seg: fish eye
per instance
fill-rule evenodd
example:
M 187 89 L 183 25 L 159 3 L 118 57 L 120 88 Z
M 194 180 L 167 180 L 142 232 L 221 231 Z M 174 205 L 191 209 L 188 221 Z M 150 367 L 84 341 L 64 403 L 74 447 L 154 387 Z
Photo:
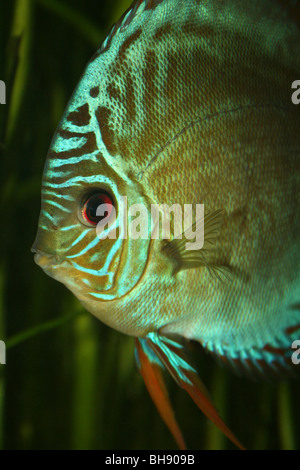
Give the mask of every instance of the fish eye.
M 80 213 L 82 222 L 90 226 L 96 226 L 99 222 L 105 218 L 108 219 L 112 212 L 114 207 L 114 203 L 113 199 L 107 192 L 100 190 L 96 190 L 96 191 L 88 193 L 82 200 L 81 208 Z M 97 209 L 102 205 L 106 205 L 104 215 L 97 215 Z

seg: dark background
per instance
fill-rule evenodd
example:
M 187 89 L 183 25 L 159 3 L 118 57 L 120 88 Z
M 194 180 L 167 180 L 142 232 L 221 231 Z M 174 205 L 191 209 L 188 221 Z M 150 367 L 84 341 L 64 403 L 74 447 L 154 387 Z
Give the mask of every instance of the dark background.
M 44 162 L 51 139 L 69 98 L 87 63 L 104 38 L 110 27 L 130 4 L 130 0 L 0 0 L 0 78 L 7 84 L 7 104 L 0 107 L 1 203 L 0 283 L 0 338 L 7 342 L 7 365 L 0 365 L 0 449 L 176 449 L 175 443 L 159 416 L 134 365 L 133 340 L 106 327 L 83 310 L 77 301 L 65 287 L 47 276 L 34 263 L 30 249 L 35 237 L 39 212 L 41 179 Z M 248 448 L 285 449 L 299 447 L 300 441 L 296 425 L 300 423 L 299 383 L 256 383 L 241 379 L 222 369 L 203 353 L 199 351 L 198 360 L 200 373 L 225 421 Z M 185 393 L 169 380 L 171 398 L 190 449 L 233 448 L 232 444 L 204 417 Z

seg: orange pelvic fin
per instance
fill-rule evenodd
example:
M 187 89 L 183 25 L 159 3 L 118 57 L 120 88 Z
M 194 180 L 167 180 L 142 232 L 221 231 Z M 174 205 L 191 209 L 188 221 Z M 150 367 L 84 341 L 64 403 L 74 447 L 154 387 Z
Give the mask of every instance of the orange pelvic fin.
M 202 412 L 240 449 L 245 449 L 244 447 L 223 421 L 213 404 L 206 388 L 199 377 L 197 371 L 192 365 L 190 360 L 185 353 L 184 346 L 181 340 L 162 335 L 156 333 L 149 333 L 143 341 L 147 342 L 148 348 L 154 352 L 161 362 L 170 373 L 179 386 L 185 389 Z M 147 382 L 145 381 L 148 388 Z
M 180 450 L 186 450 L 186 445 L 180 429 L 177 423 L 167 391 L 162 373 L 164 367 L 154 353 L 143 339 L 136 339 L 136 351 L 138 367 L 149 393 L 159 412 L 162 418 L 172 434 Z

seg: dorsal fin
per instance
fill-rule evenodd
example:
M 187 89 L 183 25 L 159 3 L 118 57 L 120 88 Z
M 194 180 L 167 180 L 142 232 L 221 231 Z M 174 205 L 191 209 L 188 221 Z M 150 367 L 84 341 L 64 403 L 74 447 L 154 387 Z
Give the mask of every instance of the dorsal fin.
M 158 5 L 165 0 L 134 0 L 130 7 L 127 9 L 117 22 L 113 25 L 104 41 L 103 42 L 98 53 L 102 53 L 109 48 L 111 42 L 113 38 L 120 29 L 125 28 L 131 23 L 135 16 L 138 9 L 144 6 L 144 11 L 149 10 L 154 10 Z
M 108 50 L 114 37 L 121 30 L 127 27 L 133 21 L 137 14 L 137 12 L 141 7 L 141 12 L 149 10 L 153 10 L 161 4 L 165 2 L 165 0 L 134 0 L 130 6 L 119 19 L 111 28 L 102 43 L 100 47 L 90 60 L 90 63 L 99 57 L 99 55 Z M 273 0 L 275 5 L 276 2 L 280 6 L 287 12 L 287 16 L 295 22 L 300 28 L 300 0 Z M 201 1 L 198 0 L 200 6 Z
M 128 9 L 124 13 L 120 18 L 111 28 L 100 48 L 98 54 L 103 52 L 109 48 L 112 39 L 119 30 L 126 27 L 131 23 L 135 16 L 138 9 L 144 4 L 144 11 L 149 10 L 153 10 L 160 4 L 165 0 L 134 0 Z M 295 21 L 300 27 L 300 0 L 275 0 L 285 8 L 288 12 L 289 17 Z

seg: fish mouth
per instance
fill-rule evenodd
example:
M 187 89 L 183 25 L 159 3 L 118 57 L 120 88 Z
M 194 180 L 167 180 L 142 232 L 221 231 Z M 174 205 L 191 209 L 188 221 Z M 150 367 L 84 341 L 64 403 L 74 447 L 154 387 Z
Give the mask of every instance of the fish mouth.
M 38 252 L 37 251 L 34 255 L 34 260 L 37 265 L 44 269 L 54 264 L 56 264 L 55 259 L 57 257 L 50 255 L 45 254 Z
M 46 253 L 42 251 L 35 248 L 30 249 L 34 254 L 34 260 L 37 265 L 44 269 L 45 268 L 52 266 L 61 264 L 62 260 L 58 255 Z
M 34 260 L 37 265 L 42 268 L 45 273 L 51 277 L 59 281 L 64 283 L 64 274 L 65 270 L 59 268 L 67 268 L 68 263 L 60 256 L 58 254 L 48 253 L 36 248 L 34 246 L 30 249 L 34 254 Z

